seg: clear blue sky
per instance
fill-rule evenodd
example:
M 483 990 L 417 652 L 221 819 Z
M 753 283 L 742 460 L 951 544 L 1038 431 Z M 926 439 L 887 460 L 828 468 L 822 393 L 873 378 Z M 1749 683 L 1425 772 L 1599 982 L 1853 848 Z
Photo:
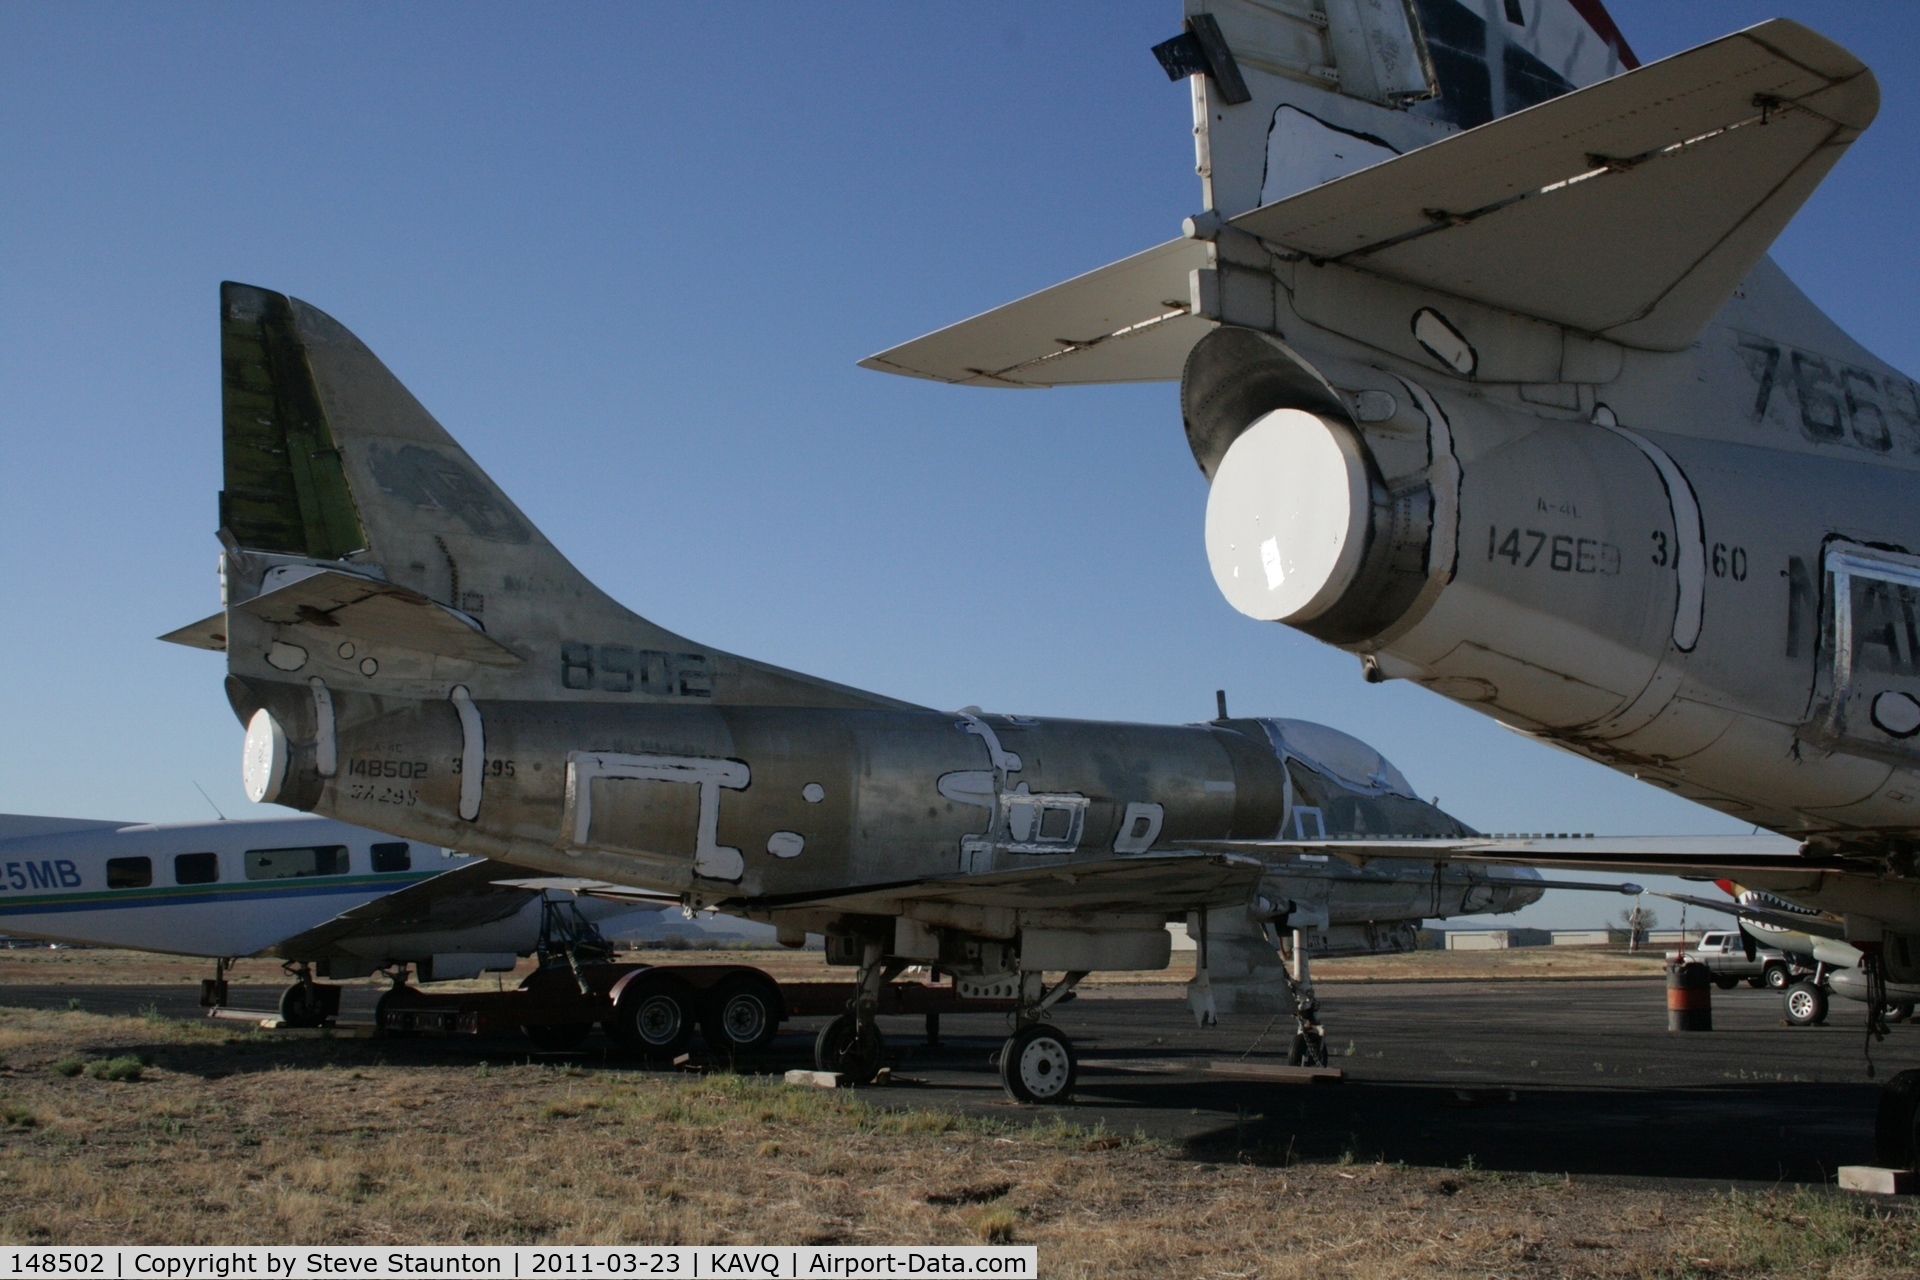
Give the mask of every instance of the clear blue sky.
M 1232 612 L 1213 589 L 1200 538 L 1205 486 L 1184 446 L 1173 385 L 1028 392 L 957 389 L 857 370 L 863 355 L 1167 238 L 1197 205 L 1185 85 L 1168 83 L 1146 50 L 1179 28 L 1176 2 L 1036 4 L 905 5 L 11 4 L 0 8 L 0 459 L 0 810 L 148 820 L 209 817 L 193 781 L 239 813 L 239 730 L 222 696 L 220 660 L 151 638 L 214 610 L 219 445 L 216 284 L 231 278 L 299 295 L 335 315 L 367 341 L 570 557 L 619 598 L 662 624 L 732 650 L 936 706 L 1157 721 L 1204 720 L 1223 685 L 1235 712 L 1321 719 L 1378 744 L 1421 789 L 1479 828 L 1647 833 L 1728 831 L 1726 819 L 1511 733 L 1416 688 L 1363 684 L 1354 658 Z M 1774 14 L 1802 17 L 1874 63 L 1886 98 L 1881 115 L 1776 246 L 1786 269 L 1866 345 L 1913 373 L 1920 266 L 1913 249 L 1920 6 L 1898 2 L 1833 5 L 1613 0 L 1615 19 L 1649 61 Z M 1521 922 L 1587 924 L 1616 901 L 1569 898 L 1529 910 Z

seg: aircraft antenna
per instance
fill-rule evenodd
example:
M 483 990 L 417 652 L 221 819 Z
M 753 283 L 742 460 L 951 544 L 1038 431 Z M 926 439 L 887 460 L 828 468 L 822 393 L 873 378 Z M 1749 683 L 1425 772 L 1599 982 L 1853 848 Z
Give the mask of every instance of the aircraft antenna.
M 227 817 L 212 800 L 210 796 L 196 780 L 192 780 L 192 784 L 207 802 L 215 811 L 220 821 L 226 821 Z
M 1222 720 L 1228 719 L 1226 696 L 1224 689 L 1216 690 L 1216 697 L 1217 719 Z

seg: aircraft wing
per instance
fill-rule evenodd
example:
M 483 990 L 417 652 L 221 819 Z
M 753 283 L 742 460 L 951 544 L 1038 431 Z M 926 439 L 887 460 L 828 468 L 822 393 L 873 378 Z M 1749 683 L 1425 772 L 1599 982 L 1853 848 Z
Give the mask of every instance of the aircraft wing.
M 1708 879 L 1732 876 L 1749 886 L 1790 895 L 1796 890 L 1811 890 L 1831 876 L 1879 876 L 1878 866 L 1825 855 L 1801 853 L 1799 843 L 1774 834 L 1739 836 L 1623 837 L 1499 837 L 1238 841 L 1200 842 L 1197 847 L 1265 856 L 1288 855 L 1332 856 L 1361 866 L 1376 860 L 1436 863 L 1456 862 L 1631 874 L 1651 874 Z
M 1190 272 L 1208 265 L 1208 246 L 1199 240 L 1177 239 L 862 360 L 864 368 L 964 385 L 1027 388 L 1059 385 L 1178 380 L 1189 350 L 1213 325 L 1190 313 Z
M 1878 86 L 1870 71 L 1843 48 L 1793 21 L 1774 20 L 1529 108 L 1237 217 L 1231 224 L 1288 250 L 1644 347 L 1672 350 L 1688 345 L 1878 110 Z
M 1258 858 L 1235 852 L 1179 852 L 1125 856 L 1079 863 L 1061 863 L 985 874 L 876 885 L 815 895 L 754 899 L 752 907 L 808 905 L 855 912 L 892 913 L 902 902 L 934 902 L 959 906 L 1117 914 L 1176 913 L 1251 901 L 1266 867 Z
M 546 887 L 536 871 L 484 858 L 465 864 L 363 904 L 268 948 L 264 953 L 288 959 L 311 959 L 327 953 L 342 940 L 363 933 L 382 935 L 462 929 L 487 924 L 517 912 Z

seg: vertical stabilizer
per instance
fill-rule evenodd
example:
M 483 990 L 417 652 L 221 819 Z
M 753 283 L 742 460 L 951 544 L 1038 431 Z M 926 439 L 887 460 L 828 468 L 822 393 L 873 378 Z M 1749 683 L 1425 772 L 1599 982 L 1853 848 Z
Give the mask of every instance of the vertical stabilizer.
M 1184 0 L 1203 74 L 1192 75 L 1197 160 L 1206 208 L 1232 217 L 1639 65 L 1600 0 Z

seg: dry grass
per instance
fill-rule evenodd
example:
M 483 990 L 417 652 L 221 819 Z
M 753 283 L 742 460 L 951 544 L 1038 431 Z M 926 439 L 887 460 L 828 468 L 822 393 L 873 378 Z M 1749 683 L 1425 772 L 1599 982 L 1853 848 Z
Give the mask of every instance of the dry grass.
M 487 1066 L 387 1065 L 379 1041 L 283 1041 L 213 1025 L 0 1008 L 0 1239 L 16 1242 L 662 1242 L 845 1243 L 1009 1241 L 1038 1244 L 1049 1275 L 1106 1278 L 1174 1274 L 1210 1279 L 1469 1276 L 1920 1276 L 1920 1223 L 1904 1209 L 1814 1192 L 1734 1195 L 1612 1187 L 1562 1178 L 1348 1163 L 1280 1168 L 1194 1161 L 1178 1148 L 1007 1114 L 994 1122 L 911 1108 L 909 1090 L 825 1093 L 742 1076 L 670 1076 L 503 1062 Z M 56 1061 L 147 1060 L 138 1081 L 57 1075 Z

